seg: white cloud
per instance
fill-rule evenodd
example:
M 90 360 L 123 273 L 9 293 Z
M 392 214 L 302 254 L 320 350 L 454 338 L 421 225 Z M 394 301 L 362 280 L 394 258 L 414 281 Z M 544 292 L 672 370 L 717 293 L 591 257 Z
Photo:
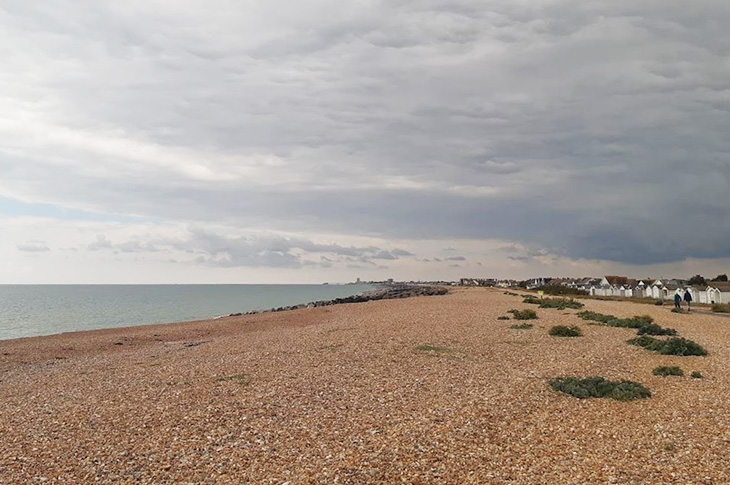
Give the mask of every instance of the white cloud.
M 42 241 L 35 241 L 31 240 L 24 243 L 18 244 L 17 248 L 19 251 L 30 252 L 46 252 L 51 250 L 46 243 Z

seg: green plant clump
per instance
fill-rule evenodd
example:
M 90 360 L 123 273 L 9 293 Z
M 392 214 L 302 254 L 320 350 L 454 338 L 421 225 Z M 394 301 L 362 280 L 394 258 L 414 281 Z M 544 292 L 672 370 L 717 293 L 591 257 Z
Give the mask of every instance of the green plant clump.
M 626 401 L 649 398 L 651 395 L 651 391 L 641 384 L 631 381 L 624 380 L 618 381 L 610 381 L 606 380 L 602 377 L 591 377 L 582 379 L 571 377 L 550 379 L 549 384 L 553 389 L 570 395 L 580 399 L 595 398 L 608 398 L 622 401 Z
M 515 320 L 529 320 L 538 318 L 537 313 L 533 310 L 528 309 L 522 310 L 518 310 L 512 309 L 507 313 L 512 313 Z
M 523 303 L 540 305 L 542 300 L 536 297 L 531 295 L 524 296 Z
M 533 328 L 533 324 L 524 323 L 522 324 L 517 324 L 513 325 L 510 327 L 511 329 L 520 330 L 528 330 Z
M 417 345 L 417 350 L 424 352 L 432 353 L 437 354 L 450 354 L 454 352 L 454 350 L 450 348 L 442 347 L 437 346 L 429 344 L 423 344 L 418 346 Z
M 695 342 L 681 337 L 673 337 L 666 340 L 661 340 L 643 335 L 627 341 L 629 344 L 639 346 L 658 353 L 664 355 L 695 356 L 706 356 L 708 351 Z
M 227 376 L 222 376 L 217 379 L 220 382 L 234 382 L 238 384 L 243 387 L 248 386 L 251 382 L 251 378 L 246 374 L 239 374 L 235 375 Z
M 560 310 L 569 309 L 579 309 L 586 306 L 582 303 L 573 299 L 565 298 L 548 298 L 540 299 L 528 294 L 523 300 L 523 303 L 539 305 L 540 308 L 552 308 Z
M 582 335 L 582 332 L 579 327 L 575 326 L 570 326 L 558 325 L 553 327 L 549 330 L 548 334 L 552 336 L 563 337 L 578 337 Z
M 679 367 L 675 366 L 661 366 L 653 369 L 652 374 L 656 376 L 683 376 L 684 374 L 683 370 Z
M 617 319 L 617 317 L 610 315 L 603 314 L 587 310 L 576 313 L 578 316 L 584 320 L 597 322 L 606 324 L 608 321 Z
M 638 327 L 638 335 L 673 336 L 677 334 L 676 330 L 669 328 L 665 328 L 653 323 L 648 323 L 650 324 L 645 324 Z
M 703 375 L 698 371 L 694 371 L 691 373 L 691 377 L 694 378 L 698 379 L 703 378 Z
M 610 315 L 602 314 L 590 311 L 583 311 L 578 313 L 578 316 L 585 320 L 597 322 L 604 325 L 613 327 L 638 329 L 638 335 L 665 335 L 669 336 L 676 335 L 676 330 L 668 328 L 664 328 L 658 325 L 653 323 L 653 318 L 648 315 L 635 316 L 631 318 L 623 319 Z
M 540 308 L 554 308 L 559 310 L 570 309 L 579 309 L 585 306 L 584 304 L 578 301 L 572 299 L 560 298 L 548 298 L 542 300 L 539 305 Z
M 510 320 L 510 317 L 506 316 L 500 316 L 496 319 L 499 320 Z
M 730 313 L 730 303 L 726 304 L 713 304 L 712 307 L 712 311 L 716 313 Z

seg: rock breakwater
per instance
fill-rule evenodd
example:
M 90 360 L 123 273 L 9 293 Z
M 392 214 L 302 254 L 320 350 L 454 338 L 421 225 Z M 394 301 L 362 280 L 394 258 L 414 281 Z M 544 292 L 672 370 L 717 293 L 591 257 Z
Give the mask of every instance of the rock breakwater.
M 289 306 L 278 307 L 265 310 L 255 310 L 243 313 L 233 313 L 227 316 L 237 316 L 286 311 L 308 308 L 314 308 L 335 305 L 353 303 L 361 303 L 371 301 L 390 299 L 397 299 L 421 296 L 433 296 L 444 295 L 448 293 L 448 289 L 443 287 L 433 286 L 399 285 L 393 285 L 380 288 L 373 291 L 357 295 L 329 300 L 323 300 Z

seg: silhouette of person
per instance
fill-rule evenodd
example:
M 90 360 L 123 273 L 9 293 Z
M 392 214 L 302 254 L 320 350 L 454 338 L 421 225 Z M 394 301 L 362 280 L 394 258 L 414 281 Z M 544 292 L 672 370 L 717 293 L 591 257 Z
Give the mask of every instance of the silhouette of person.
M 682 298 L 679 293 L 675 293 L 674 301 L 676 310 L 677 309 L 681 309 L 681 304 Z
M 689 313 L 690 309 L 692 300 L 692 296 L 689 290 L 685 290 L 684 296 L 684 300 L 687 304 L 688 310 Z

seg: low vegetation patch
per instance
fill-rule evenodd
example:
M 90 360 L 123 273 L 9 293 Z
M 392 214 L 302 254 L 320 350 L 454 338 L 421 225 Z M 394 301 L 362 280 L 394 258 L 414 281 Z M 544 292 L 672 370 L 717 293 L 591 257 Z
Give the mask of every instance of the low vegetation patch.
M 539 305 L 540 308 L 553 308 L 563 310 L 568 308 L 575 309 L 579 309 L 584 307 L 584 304 L 573 299 L 565 298 L 548 298 L 540 299 L 528 294 L 523 300 L 523 303 Z
M 542 300 L 539 305 L 540 308 L 554 308 L 559 310 L 570 309 L 579 309 L 585 306 L 584 304 L 578 301 L 572 299 L 560 298 L 548 298 Z
M 730 303 L 726 304 L 713 304 L 712 307 L 712 311 L 716 313 L 730 313 Z
M 537 313 L 533 310 L 528 309 L 520 310 L 513 309 L 507 312 L 513 314 L 515 320 L 525 320 L 538 319 Z
M 704 348 L 695 342 L 681 337 L 674 337 L 664 340 L 658 339 L 644 335 L 628 340 L 628 344 L 639 346 L 658 353 L 664 355 L 695 356 L 706 356 L 707 352 Z
M 508 316 L 500 316 L 496 319 L 499 320 L 510 320 L 510 317 Z
M 233 382 L 240 385 L 244 387 L 249 385 L 252 379 L 248 375 L 244 374 L 238 374 L 236 375 L 228 376 L 224 376 L 217 378 L 218 382 Z
M 651 397 L 651 391 L 641 384 L 636 382 L 624 380 L 616 381 L 610 381 L 606 380 L 602 377 L 591 377 L 582 379 L 571 377 L 550 379 L 549 384 L 553 389 L 570 395 L 580 399 L 597 398 L 608 398 L 623 401 L 629 401 L 639 399 L 643 399 Z
M 660 335 L 671 336 L 677 334 L 676 330 L 668 328 L 664 328 L 654 323 L 652 317 L 648 315 L 635 316 L 631 318 L 622 319 L 611 315 L 603 314 L 590 311 L 583 311 L 578 313 L 578 316 L 585 320 L 596 322 L 602 325 L 621 328 L 628 328 L 637 329 L 639 335 Z
M 676 330 L 669 328 L 665 328 L 653 323 L 647 323 L 649 324 L 644 324 L 638 327 L 638 335 L 645 335 L 668 336 L 673 336 L 677 334 Z
M 570 326 L 558 325 L 550 328 L 549 335 L 559 337 L 577 337 L 582 336 L 582 332 L 579 327 L 575 326 Z
M 533 328 L 533 324 L 524 323 L 522 324 L 517 324 L 513 325 L 510 327 L 511 329 L 520 330 L 528 330 Z
M 681 308 L 676 308 L 676 307 L 669 310 L 673 313 L 686 313 L 686 311 L 685 310 Z
M 505 291 L 504 293 L 505 295 L 514 296 L 521 296 L 517 293 L 509 291 Z
M 427 344 L 424 344 L 417 346 L 417 350 L 423 352 L 428 353 L 434 355 L 453 355 L 457 352 L 454 349 Z
M 602 323 L 607 323 L 608 321 L 616 319 L 617 317 L 610 315 L 603 314 L 587 310 L 576 313 L 578 316 L 584 320 Z
M 694 378 L 698 379 L 703 378 L 703 375 L 698 371 L 694 371 L 691 373 L 691 377 Z
M 652 374 L 656 376 L 683 376 L 684 374 L 683 370 L 679 367 L 675 366 L 661 366 L 653 369 Z

